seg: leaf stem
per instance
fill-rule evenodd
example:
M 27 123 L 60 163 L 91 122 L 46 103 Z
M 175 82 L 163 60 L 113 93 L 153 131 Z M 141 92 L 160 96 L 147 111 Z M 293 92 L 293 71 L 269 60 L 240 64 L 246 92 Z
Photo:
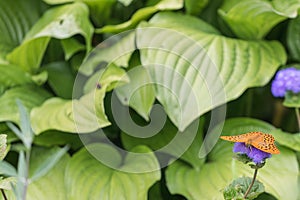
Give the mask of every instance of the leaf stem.
M 298 126 L 300 132 L 300 118 L 299 109 L 297 106 L 295 109 L 298 125 Z
M 3 195 L 4 200 L 8 200 L 5 193 L 3 189 L 1 189 L 2 197 Z
M 257 177 L 258 169 L 255 169 L 252 181 L 247 190 L 244 196 L 245 200 L 248 195 L 251 189 L 252 188 L 256 178 Z

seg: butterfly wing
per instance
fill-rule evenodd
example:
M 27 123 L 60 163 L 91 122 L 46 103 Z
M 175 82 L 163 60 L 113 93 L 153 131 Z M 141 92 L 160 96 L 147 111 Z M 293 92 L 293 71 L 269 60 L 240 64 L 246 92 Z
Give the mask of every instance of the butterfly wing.
M 221 139 L 234 142 L 240 142 L 249 143 L 249 141 L 255 140 L 257 138 L 261 136 L 262 136 L 263 133 L 259 132 L 252 132 L 248 133 L 234 136 L 220 136 Z
M 261 137 L 260 140 L 254 140 L 251 145 L 258 149 L 260 149 L 262 151 L 273 154 L 279 154 L 280 152 L 278 148 L 276 147 L 274 143 L 275 141 L 274 137 L 270 134 L 264 134 L 262 139 Z

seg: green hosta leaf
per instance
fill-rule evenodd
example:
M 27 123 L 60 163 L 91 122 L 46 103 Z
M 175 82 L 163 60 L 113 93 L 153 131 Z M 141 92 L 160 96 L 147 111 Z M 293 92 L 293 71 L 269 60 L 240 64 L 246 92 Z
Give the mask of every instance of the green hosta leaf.
M 7 135 L 3 134 L 0 134 L 0 160 L 3 160 L 7 153 L 7 142 L 6 137 L 7 139 Z
M 66 5 L 53 8 L 47 11 L 42 17 L 32 28 L 27 34 L 25 40 L 22 45 L 17 48 L 11 53 L 8 56 L 8 60 L 12 63 L 18 64 L 27 71 L 34 72 L 39 68 L 41 60 L 51 37 L 59 39 L 65 39 L 70 37 L 76 34 L 81 34 L 85 39 L 87 51 L 91 50 L 91 39 L 93 32 L 93 28 L 89 20 L 88 15 L 89 17 L 88 9 L 86 5 L 81 3 L 75 3 Z
M 299 151 L 300 153 L 300 133 L 298 133 L 292 134 L 287 132 L 283 132 L 283 131 L 279 129 L 275 129 L 271 131 L 272 134 L 275 138 L 276 142 L 277 142 L 281 145 L 285 146 L 296 151 Z
M 81 73 L 88 76 L 89 75 L 93 74 L 94 70 L 102 63 L 109 63 L 113 62 L 115 65 L 124 67 L 128 67 L 128 63 L 130 59 L 131 55 L 136 48 L 135 45 L 135 36 L 134 32 L 125 32 L 125 33 L 112 37 L 112 38 L 105 41 L 92 51 L 80 68 L 80 73 Z
M 131 82 L 123 86 L 116 88 L 116 91 L 119 98 L 124 105 L 129 105 L 139 113 L 144 119 L 148 121 L 149 119 L 149 115 L 153 104 L 155 100 L 155 95 L 154 86 L 147 71 L 142 67 L 136 67 L 132 69 L 127 73 L 129 77 L 130 81 Z
M 42 37 L 36 39 L 32 41 L 33 40 L 23 42 L 21 46 L 19 46 L 13 50 L 10 54 L 7 55 L 7 60 L 14 64 L 18 65 L 23 70 L 30 73 L 36 73 L 39 67 L 43 57 L 45 51 L 50 40 L 50 37 Z
M 30 163 L 34 166 L 31 167 L 30 176 L 30 181 L 35 181 L 40 178 L 46 175 L 58 162 L 68 150 L 69 149 L 68 146 L 63 147 L 65 148 L 53 148 L 48 151 L 47 150 L 47 154 L 39 154 L 41 152 L 35 152 L 38 153 L 39 155 L 39 159 L 35 161 L 37 162 L 35 163 Z
M 0 98 L 0 121 L 11 121 L 17 123 L 19 122 L 19 116 L 18 107 L 16 103 L 16 99 L 20 99 L 23 105 L 29 110 L 30 110 L 34 107 L 41 105 L 45 100 L 51 96 L 47 91 L 39 87 L 32 85 L 23 85 L 25 86 L 15 87 L 10 89 L 5 92 Z
M 174 10 L 181 9 L 183 6 L 183 1 L 181 0 L 162 0 L 157 4 L 153 6 L 147 7 L 142 8 L 139 10 L 134 14 L 133 15 L 130 20 L 120 24 L 116 25 L 107 25 L 102 28 L 96 30 L 95 32 L 100 33 L 119 33 L 124 31 L 129 30 L 136 26 L 139 22 L 145 20 L 155 13 L 159 11 L 168 10 Z
M 203 8 L 207 5 L 209 1 L 207 0 L 185 0 L 185 4 L 186 12 L 189 14 L 195 15 L 199 15 Z
M 183 18 L 186 16 L 167 13 L 158 13 L 159 19 L 164 19 L 162 24 L 157 20 L 150 21 L 150 23 L 143 23 L 137 31 L 136 42 L 138 48 L 140 49 L 142 65 L 148 70 L 152 81 L 157 84 L 156 91 L 156 97 L 164 107 L 168 115 L 174 124 L 182 131 L 195 119 L 206 112 L 219 105 L 223 104 L 240 96 L 247 88 L 255 86 L 263 86 L 269 81 L 278 67 L 286 61 L 286 54 L 281 44 L 275 41 L 247 41 L 237 40 L 214 34 L 204 32 L 203 29 L 196 30 L 195 25 L 190 25 L 194 28 L 189 28 L 189 19 L 184 23 L 172 24 L 167 21 L 173 22 L 177 18 Z
M 65 53 L 65 60 L 69 60 L 74 54 L 85 49 L 84 45 L 77 41 L 76 39 L 72 38 L 69 38 L 61 40 L 62 46 Z
M 11 1 L 1 0 L 0 3 L 0 35 L 1 33 L 0 42 L 0 60 L 5 58 L 5 55 L 15 48 L 22 42 L 23 38 L 30 28 L 38 19 L 40 15 L 43 11 L 42 2 L 38 0 L 30 0 L 26 1 L 20 0 Z
M 231 199 L 238 200 L 245 200 L 244 195 L 251 184 L 252 178 L 248 177 L 242 177 L 234 180 L 230 185 L 225 188 L 223 192 L 224 198 L 226 200 L 233 200 Z M 256 180 L 255 181 L 248 195 L 247 194 L 247 199 L 250 200 L 254 199 L 259 195 L 264 192 L 264 187 L 262 183 Z
M 229 142 L 219 140 L 213 150 L 208 154 L 207 159 L 209 162 L 205 163 L 199 170 L 194 169 L 182 162 L 178 161 L 169 166 L 166 172 L 166 179 L 168 187 L 171 193 L 181 194 L 185 196 L 189 199 L 222 199 L 222 194 L 220 191 L 224 189 L 232 180 L 242 176 L 253 177 L 253 170 L 247 165 L 232 159 L 233 154 L 232 149 L 233 145 Z M 280 145 L 280 154 L 271 156 L 273 158 L 268 159 L 265 166 L 258 171 L 257 180 L 263 183 L 265 187 L 265 191 L 280 199 L 297 199 L 297 190 L 299 189 L 297 177 L 299 172 L 297 161 L 295 153 Z M 227 135 L 235 135 L 253 131 L 271 132 L 274 128 L 273 126 L 262 121 L 248 118 L 236 118 L 225 121 L 222 132 Z M 212 131 L 210 134 L 211 136 L 219 133 Z
M 94 131 L 100 128 L 107 127 L 110 123 L 105 114 L 103 102 L 105 95 L 105 93 L 124 81 L 126 79 L 126 75 L 124 70 L 112 64 L 107 68 L 104 71 L 98 82 L 99 86 L 98 89 L 95 82 L 94 88 L 80 98 L 81 99 L 66 100 L 56 97 L 48 100 L 41 106 L 35 109 L 31 112 L 31 116 L 32 126 L 36 134 L 40 133 L 47 130 L 57 130 L 67 132 L 72 132 L 85 133 Z
M 128 150 L 140 144 L 146 145 L 150 147 L 155 151 L 165 153 L 173 156 L 177 158 L 179 157 L 186 162 L 190 164 L 196 169 L 201 167 L 203 163 L 203 159 L 198 158 L 198 154 L 203 136 L 203 123 L 200 123 L 198 128 L 197 125 L 197 121 L 191 124 L 185 131 L 181 132 L 168 120 L 164 125 L 163 129 L 157 133 L 155 131 L 155 127 L 150 127 L 142 129 L 137 133 L 134 132 L 134 128 L 131 132 L 122 132 L 121 136 L 122 142 L 124 146 Z M 151 134 L 155 136 L 149 136 L 146 134 Z M 152 121 L 156 119 L 152 119 L 151 122 L 156 123 Z M 200 122 L 204 122 L 201 119 Z
M 68 199 L 77 200 L 88 199 L 93 200 L 99 199 L 103 200 L 114 199 L 138 199 L 140 200 L 147 199 L 147 192 L 151 185 L 160 179 L 159 163 L 156 159 L 155 155 L 151 153 L 150 149 L 144 146 L 139 146 L 133 149 L 134 152 L 138 153 L 149 153 L 143 156 L 127 155 L 123 162 L 121 156 L 117 150 L 106 144 L 93 144 L 88 147 L 90 150 L 108 154 L 111 159 L 112 164 L 119 167 L 115 169 L 110 168 L 91 156 L 88 151 L 84 148 L 75 154 L 70 161 L 66 170 L 66 183 L 68 190 Z M 135 172 L 148 171 L 150 172 L 138 173 L 133 173 L 123 172 L 129 170 Z
M 25 84 L 32 83 L 32 81 L 29 75 L 20 69 L 16 66 L 8 64 L 0 64 L 0 75 L 1 73 L 0 80 L 0 94 L 2 94 L 6 88 L 11 88 L 11 87 L 20 85 Z
M 72 71 L 71 68 L 67 62 L 55 62 L 49 64 L 45 66 L 44 67 L 48 74 L 48 82 L 52 89 L 53 89 L 57 96 L 68 99 L 72 97 L 73 86 L 75 79 L 75 75 Z
M 294 59 L 298 61 L 300 61 L 300 35 L 298 34 L 300 31 L 300 16 L 298 16 L 298 17 L 289 21 L 287 32 L 287 36 L 286 41 L 287 39 L 287 44 L 290 54 L 290 56 Z
M 273 1 L 253 0 L 245 0 L 241 1 L 231 0 L 227 0 L 219 11 L 219 13 L 238 37 L 246 39 L 260 39 L 264 37 L 272 28 L 280 22 L 290 17 L 297 17 L 297 11 L 300 7 L 300 1 L 298 0 L 283 1 L 277 0 Z

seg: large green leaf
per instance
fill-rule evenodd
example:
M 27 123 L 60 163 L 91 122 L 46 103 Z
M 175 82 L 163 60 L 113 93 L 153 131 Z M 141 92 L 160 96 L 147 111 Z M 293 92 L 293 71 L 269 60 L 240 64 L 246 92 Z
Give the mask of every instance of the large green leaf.
M 131 150 L 137 154 L 142 153 L 148 153 L 142 156 L 128 155 L 123 159 L 117 150 L 106 144 L 97 144 L 93 144 L 87 147 L 92 151 L 108 156 L 106 157 L 111 159 L 111 164 L 118 167 L 114 169 L 107 166 L 102 163 L 94 157 L 91 156 L 88 151 L 84 148 L 75 154 L 70 161 L 67 167 L 65 177 L 68 190 L 68 199 L 77 200 L 87 199 L 94 200 L 99 199 L 103 200 L 118 199 L 138 199 L 140 200 L 147 199 L 147 192 L 151 185 L 160 179 L 159 164 L 154 154 L 150 150 L 150 149 L 144 146 L 139 146 Z M 125 172 L 129 170 L 134 173 Z
M 30 83 L 32 83 L 32 81 L 29 75 L 20 69 L 16 66 L 8 64 L 0 64 L 0 75 L 1 73 L 0 80 L 0 94 L 2 94 L 6 88 L 10 88 L 15 86 Z
M 67 100 L 56 97 L 49 99 L 41 106 L 32 110 L 31 117 L 32 127 L 36 134 L 40 133 L 47 130 L 57 130 L 67 132 L 71 132 L 86 133 L 91 132 L 103 127 L 110 125 L 110 123 L 106 117 L 103 102 L 106 92 L 112 89 L 123 82 L 127 82 L 125 71 L 122 69 L 114 65 L 110 65 L 98 78 L 87 93 L 79 98 L 80 99 Z
M 300 17 L 298 16 L 297 18 L 290 20 L 287 31 L 287 43 L 290 55 L 292 58 L 298 61 L 300 61 L 300 35 L 298 34 L 300 31 Z
M 181 132 L 168 120 L 164 125 L 163 129 L 156 134 L 154 127 L 148 129 L 144 127 L 137 134 L 133 131 L 129 132 L 128 131 L 124 132 L 124 130 L 121 135 L 122 142 L 125 148 L 129 150 L 140 144 L 146 145 L 150 147 L 153 151 L 161 153 L 165 153 L 170 155 L 176 158 L 180 158 L 195 168 L 200 168 L 203 163 L 203 159 L 198 159 L 198 153 L 202 142 L 203 134 L 203 123 L 197 124 L 197 121 L 191 124 L 185 131 Z M 152 132 L 153 136 L 149 136 L 146 134 L 151 134 Z
M 156 89 L 156 97 L 164 107 L 168 115 L 172 121 L 180 130 L 184 130 L 192 121 L 204 113 L 241 95 L 247 88 L 255 86 L 263 86 L 270 80 L 278 67 L 286 61 L 286 54 L 281 44 L 275 41 L 246 41 L 229 38 L 211 33 L 211 29 L 207 26 L 197 30 L 195 23 L 196 19 L 193 20 L 193 25 L 189 24 L 191 17 L 173 13 L 159 13 L 148 23 L 142 23 L 136 34 L 136 45 L 140 49 L 142 65 L 147 69 L 153 82 L 157 84 Z M 200 25 L 205 22 L 198 20 Z M 183 23 L 185 16 L 187 20 Z M 175 22 L 178 17 L 178 23 Z
M 19 115 L 18 108 L 16 102 L 17 99 L 20 99 L 23 105 L 29 110 L 42 104 L 45 100 L 51 96 L 47 91 L 41 88 L 34 85 L 23 85 L 25 86 L 15 87 L 10 89 L 5 91 L 5 92 L 0 98 L 0 121 L 11 121 L 17 123 L 19 122 Z
M 248 39 L 260 39 L 264 37 L 272 28 L 280 22 L 290 17 L 297 17 L 297 11 L 300 7 L 300 1 L 298 0 L 281 1 L 279 0 L 272 1 L 256 0 L 245 0 L 241 1 L 231 0 L 227 0 L 219 11 L 219 13 L 222 17 L 225 20 L 232 30 L 238 37 Z
M 56 7 L 48 10 L 40 19 L 31 29 L 27 34 L 26 37 L 21 46 L 17 47 L 13 52 L 8 55 L 8 60 L 12 63 L 22 66 L 23 69 L 30 72 L 35 72 L 39 68 L 41 60 L 44 54 L 50 38 L 51 37 L 59 39 L 65 39 L 70 37 L 76 34 L 81 34 L 85 39 L 87 51 L 91 50 L 91 39 L 93 32 L 93 27 L 89 20 L 89 13 L 88 9 L 86 5 L 82 3 L 75 3 Z
M 11 1 L 1 0 L 0 3 L 0 35 L 1 33 L 0 42 L 0 60 L 5 58 L 5 55 L 12 50 L 22 42 L 23 38 L 32 25 L 37 21 L 40 15 L 43 10 L 42 6 L 42 2 L 38 0 L 30 0 L 26 1 L 20 0 Z
M 191 167 L 180 161 L 177 161 L 169 166 L 166 172 L 167 185 L 171 192 L 172 193 L 181 194 L 185 196 L 189 199 L 223 199 L 222 194 L 222 190 L 237 177 L 246 176 L 252 177 L 254 171 L 247 165 L 232 159 L 233 154 L 232 149 L 233 146 L 229 141 L 219 141 L 211 152 L 207 156 L 207 162 L 198 170 Z M 266 192 L 271 194 L 279 199 L 287 199 L 296 200 L 299 187 L 297 178 L 299 172 L 299 168 L 296 156 L 294 152 L 282 146 L 279 146 L 281 153 L 277 155 L 273 155 L 272 158 L 268 159 L 266 164 L 258 173 L 258 180 L 264 184 Z M 226 135 L 235 135 L 253 131 L 269 132 L 274 129 L 274 127 L 262 121 L 248 118 L 234 118 L 226 121 L 222 131 Z M 209 134 L 213 137 L 217 137 L 218 132 L 213 131 Z
M 183 1 L 181 0 L 162 0 L 157 4 L 153 6 L 147 7 L 142 8 L 139 10 L 134 14 L 132 16 L 130 20 L 120 24 L 116 25 L 107 25 L 99 29 L 94 30 L 97 33 L 119 33 L 133 28 L 141 21 L 145 20 L 155 13 L 159 11 L 166 10 L 172 10 L 181 9 L 183 6 Z
M 274 136 L 277 142 L 282 145 L 292 149 L 300 152 L 300 133 L 298 133 L 292 134 L 287 132 L 283 132 L 283 131 L 279 129 L 274 129 L 276 130 L 272 130 L 271 132 Z

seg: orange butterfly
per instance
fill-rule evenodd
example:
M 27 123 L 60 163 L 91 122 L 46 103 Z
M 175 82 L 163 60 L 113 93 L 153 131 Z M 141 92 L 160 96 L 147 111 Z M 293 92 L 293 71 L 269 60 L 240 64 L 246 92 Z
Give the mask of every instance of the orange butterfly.
M 274 141 L 275 141 L 273 136 L 271 134 L 267 134 L 260 132 L 249 132 L 249 133 L 233 136 L 221 136 L 220 138 L 224 140 L 235 142 L 242 142 L 249 146 L 251 145 L 260 150 L 269 153 L 274 154 L 278 154 L 280 153 L 279 149 L 275 146 Z

